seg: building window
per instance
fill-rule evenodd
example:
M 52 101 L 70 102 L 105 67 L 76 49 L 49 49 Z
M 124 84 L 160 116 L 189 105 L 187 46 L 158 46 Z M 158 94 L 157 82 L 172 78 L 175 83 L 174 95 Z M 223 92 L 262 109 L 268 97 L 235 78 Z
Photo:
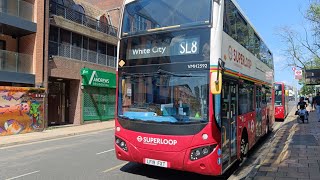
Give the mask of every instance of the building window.
M 70 44 L 71 40 L 71 32 L 63 29 L 60 29 L 60 42 L 66 44 Z
M 103 16 L 100 16 L 99 21 L 103 23 L 108 24 L 108 21 L 105 15 L 101 15 Z
M 98 53 L 105 54 L 106 54 L 106 43 L 100 42 L 99 42 L 98 46 L 99 44 L 98 49 Z
M 92 39 L 89 39 L 89 50 L 96 52 L 97 52 L 97 41 Z
M 59 32 L 58 33 L 59 30 L 60 29 L 54 26 L 50 26 L 49 39 L 49 41 L 58 42 L 59 34 L 58 36 Z
M 115 67 L 115 61 L 114 61 L 116 54 L 116 46 L 107 44 L 107 43 L 95 40 L 70 31 L 53 26 L 50 26 L 49 39 L 49 56 L 58 56 L 70 58 L 93 63 L 100 64 L 106 66 Z M 0 40 L 0 48 L 2 47 L 2 43 Z M 111 56 L 113 57 L 107 57 L 106 55 Z
M 83 6 L 82 6 L 78 4 L 78 12 L 81 12 L 79 13 L 85 14 L 85 10 L 84 10 Z
M 114 51 L 116 51 L 116 47 L 113 45 L 108 44 L 107 49 L 107 55 L 111 56 L 115 56 L 116 52 Z
M 55 0 L 53 1 L 59 4 L 64 5 L 64 0 Z
M 2 40 L 0 40 L 0 50 L 6 50 L 6 42 Z
M 81 48 L 82 46 L 82 36 L 76 33 L 72 33 L 72 44 L 74 47 L 78 47 Z
M 89 41 L 87 37 L 83 37 L 83 47 L 82 45 L 83 49 L 89 50 L 87 49 L 89 49 L 88 45 L 89 47 Z

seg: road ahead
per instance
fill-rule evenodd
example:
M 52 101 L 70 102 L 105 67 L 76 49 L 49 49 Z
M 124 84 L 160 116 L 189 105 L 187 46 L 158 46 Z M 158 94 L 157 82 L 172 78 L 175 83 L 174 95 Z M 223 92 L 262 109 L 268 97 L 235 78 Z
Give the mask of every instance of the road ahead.
M 105 131 L 83 135 L 75 136 L 53 140 L 39 142 L 20 146 L 5 148 L 0 148 L 0 179 L 10 179 L 21 176 L 25 179 L 96 179 L 107 179 L 107 174 L 102 172 L 122 163 L 115 158 L 113 146 L 114 139 L 113 136 L 113 130 Z
M 180 178 L 195 179 L 211 179 L 213 178 L 201 175 L 167 169 L 120 161 L 115 158 L 113 129 L 104 131 L 58 139 L 50 140 L 4 148 L 0 148 L 0 180 L 5 179 L 9 180 L 18 179 L 25 179 L 29 180 L 42 179 L 48 180 L 49 179 L 75 179 L 79 180 L 92 179 L 106 179 L 110 180 L 123 179 L 133 180 L 154 179 L 176 179 Z M 230 175 L 219 179 L 227 179 Z M 249 171 L 245 167 L 243 171 Z
M 185 176 L 194 176 L 199 178 L 204 176 L 177 171 L 146 166 L 134 163 L 127 163 L 116 159 L 114 152 L 114 141 L 113 130 L 109 130 L 83 135 L 73 136 L 54 140 L 50 140 L 4 148 L 0 148 L 0 179 L 26 179 L 30 180 L 39 179 L 75 179 L 79 180 L 96 179 L 106 179 L 110 180 L 117 179 L 128 179 L 132 180 L 137 179 L 174 179 Z

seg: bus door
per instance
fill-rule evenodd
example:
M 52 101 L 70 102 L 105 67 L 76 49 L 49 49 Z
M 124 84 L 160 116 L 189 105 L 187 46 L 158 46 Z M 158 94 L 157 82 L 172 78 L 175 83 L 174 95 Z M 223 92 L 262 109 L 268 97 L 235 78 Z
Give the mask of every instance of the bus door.
M 233 163 L 237 158 L 237 153 L 236 149 L 237 145 L 236 139 L 236 122 L 238 111 L 237 105 L 238 97 L 237 92 L 238 94 L 238 86 L 236 81 L 226 80 L 226 78 L 223 82 L 222 88 L 221 101 L 222 107 L 221 111 L 222 119 L 222 134 L 221 132 L 222 138 L 222 168 L 225 169 Z
M 256 117 L 256 139 L 262 135 L 262 88 L 260 86 L 256 86 L 255 90 L 256 96 L 255 96 L 256 98 L 255 105 L 256 111 L 255 109 Z

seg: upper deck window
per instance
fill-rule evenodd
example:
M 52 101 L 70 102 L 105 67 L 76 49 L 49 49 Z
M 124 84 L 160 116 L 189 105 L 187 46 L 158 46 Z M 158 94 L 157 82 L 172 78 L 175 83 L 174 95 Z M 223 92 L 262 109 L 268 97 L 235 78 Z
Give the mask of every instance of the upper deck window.
M 273 58 L 272 54 L 265 44 L 257 34 L 252 26 L 247 22 L 245 18 L 240 11 L 236 6 L 231 0 L 225 0 L 224 18 L 223 31 L 226 33 L 245 48 L 250 52 L 257 58 L 259 59 L 270 68 L 274 70 Z
M 177 28 L 185 26 L 193 26 L 198 25 L 209 24 L 210 20 L 211 0 L 181 0 L 177 1 L 169 0 L 138 0 L 125 5 L 123 24 L 123 29 L 122 27 L 123 35 L 141 33 L 150 31 L 163 30 L 171 28 Z

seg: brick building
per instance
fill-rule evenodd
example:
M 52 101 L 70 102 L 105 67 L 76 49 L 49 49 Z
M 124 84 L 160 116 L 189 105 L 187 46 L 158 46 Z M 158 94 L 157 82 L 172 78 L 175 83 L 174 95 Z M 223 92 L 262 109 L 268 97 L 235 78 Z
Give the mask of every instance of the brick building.
M 117 36 L 122 0 L 107 1 L 103 0 L 0 0 L 0 86 L 45 87 L 47 92 L 45 120 L 47 125 L 82 124 L 87 122 L 108 120 L 114 118 L 116 57 L 118 40 Z
M 0 3 L 0 86 L 25 86 L 27 87 L 42 86 L 44 78 L 43 68 L 44 52 L 44 47 L 46 47 L 44 40 L 45 31 L 44 0 L 1 0 Z
M 115 76 L 117 59 L 116 59 L 118 36 L 117 38 L 121 1 L 114 0 L 107 3 L 102 3 L 105 1 L 81 0 L 49 0 L 49 16 L 48 59 L 48 125 L 79 124 L 95 121 L 102 121 L 114 118 L 115 102 Z
M 89 3 L 95 6 L 95 7 L 99 7 L 102 11 L 104 11 L 106 16 L 109 20 L 110 24 L 111 24 L 116 27 L 119 27 L 119 14 L 121 7 L 123 4 L 123 0 L 110 0 L 112 1 L 104 0 L 85 0 Z

